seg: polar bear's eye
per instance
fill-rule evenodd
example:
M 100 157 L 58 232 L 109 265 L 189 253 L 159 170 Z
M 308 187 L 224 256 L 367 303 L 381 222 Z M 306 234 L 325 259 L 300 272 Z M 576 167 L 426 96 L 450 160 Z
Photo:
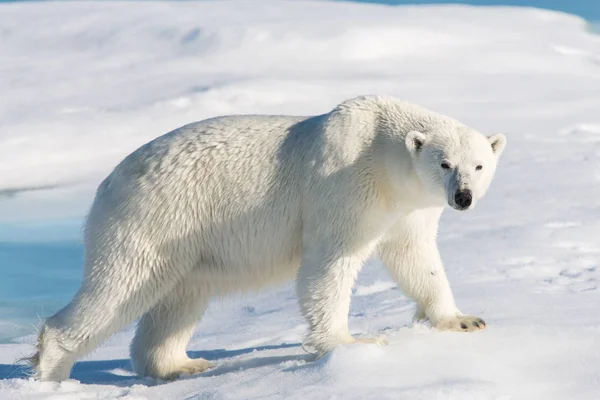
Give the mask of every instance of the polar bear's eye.
M 477 165 L 475 169 L 479 171 L 480 169 L 481 171 L 483 167 L 481 166 L 483 165 Z
M 444 162 L 441 164 L 441 168 L 446 169 L 450 169 L 450 165 L 446 162 Z

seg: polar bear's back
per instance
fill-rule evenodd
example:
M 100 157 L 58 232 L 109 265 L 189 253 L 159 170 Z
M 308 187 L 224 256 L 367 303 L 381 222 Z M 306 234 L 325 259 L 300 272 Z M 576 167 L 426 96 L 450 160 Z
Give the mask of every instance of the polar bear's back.
M 157 138 L 139 148 L 124 159 L 102 185 L 99 189 L 99 193 L 106 187 L 119 188 L 126 191 L 134 188 L 146 191 L 175 190 L 170 195 L 196 187 L 201 187 L 205 190 L 221 190 L 217 187 L 227 184 L 228 197 L 260 192 L 265 188 L 262 181 L 271 175 L 274 168 L 292 162 L 284 144 L 293 126 L 302 119 L 298 117 L 264 116 L 230 116 L 215 118 L 194 123 L 184 126 Z M 254 182 L 248 182 L 248 178 L 254 178 Z
M 209 265 L 213 268 L 234 268 L 247 271 L 249 266 L 257 265 L 270 266 L 288 262 L 296 257 L 299 252 L 301 229 L 300 188 L 303 170 L 302 161 L 303 143 L 310 143 L 314 129 L 295 128 L 311 121 L 305 117 L 267 116 L 233 116 L 215 118 L 184 126 L 160 137 L 139 148 L 123 160 L 99 187 L 86 226 L 86 248 L 109 248 L 117 241 L 124 240 L 124 244 L 151 246 L 147 251 L 166 251 L 171 259 L 178 258 L 172 253 L 185 247 L 187 254 L 181 257 L 197 259 L 196 263 Z

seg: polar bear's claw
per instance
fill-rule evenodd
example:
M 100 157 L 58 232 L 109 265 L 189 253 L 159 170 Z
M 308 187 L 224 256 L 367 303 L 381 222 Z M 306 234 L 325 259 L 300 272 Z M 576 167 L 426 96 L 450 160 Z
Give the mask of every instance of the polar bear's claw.
M 470 316 L 459 316 L 453 319 L 445 320 L 441 321 L 434 325 L 435 328 L 439 330 L 462 332 L 470 332 L 475 331 L 482 330 L 486 328 L 486 324 L 484 320 L 478 317 Z

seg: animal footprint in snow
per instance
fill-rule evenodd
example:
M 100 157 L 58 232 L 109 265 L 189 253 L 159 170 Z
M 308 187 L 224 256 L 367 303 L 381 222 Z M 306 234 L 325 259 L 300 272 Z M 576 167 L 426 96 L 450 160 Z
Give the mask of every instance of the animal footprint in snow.
M 561 270 L 558 275 L 547 279 L 546 282 L 552 285 L 556 289 L 563 289 L 572 292 L 582 292 L 586 291 L 597 290 L 598 286 L 598 277 L 599 273 L 597 267 L 572 267 Z

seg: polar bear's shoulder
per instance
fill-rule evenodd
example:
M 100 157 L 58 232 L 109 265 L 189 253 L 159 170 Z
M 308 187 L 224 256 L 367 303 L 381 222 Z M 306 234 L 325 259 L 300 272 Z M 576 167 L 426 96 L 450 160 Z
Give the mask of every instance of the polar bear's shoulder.
M 382 95 L 363 95 L 344 101 L 338 105 L 332 110 L 331 114 L 355 115 L 364 112 L 371 112 L 385 119 L 414 124 L 415 121 L 423 120 L 427 125 L 436 124 L 460 124 L 459 122 L 447 116 L 437 113 L 419 105 L 390 96 Z

